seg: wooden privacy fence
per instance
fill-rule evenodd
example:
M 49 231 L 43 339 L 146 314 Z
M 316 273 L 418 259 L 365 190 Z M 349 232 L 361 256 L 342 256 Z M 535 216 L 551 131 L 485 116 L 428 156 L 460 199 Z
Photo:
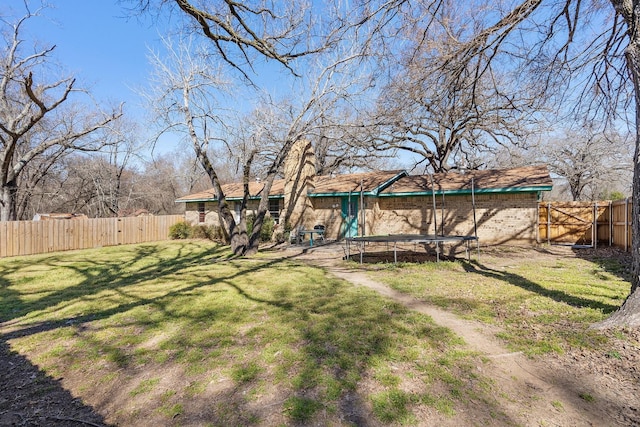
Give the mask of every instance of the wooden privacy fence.
M 185 219 L 182 215 L 167 215 L 165 216 L 154 216 L 73 220 L 27 221 L 20 221 L 0 222 L 0 257 L 18 256 L 60 251 L 72 250 L 167 240 L 170 226 Z
M 612 202 L 608 201 L 588 202 L 541 202 L 538 206 L 538 242 L 546 242 L 552 244 L 586 245 L 595 247 L 599 245 L 616 246 L 628 251 L 631 244 L 631 218 L 632 200 L 629 198 L 625 200 Z

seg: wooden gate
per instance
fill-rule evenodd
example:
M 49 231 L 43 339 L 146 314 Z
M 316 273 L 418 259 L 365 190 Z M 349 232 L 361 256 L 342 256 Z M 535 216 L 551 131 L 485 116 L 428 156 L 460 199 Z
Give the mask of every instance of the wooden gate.
M 586 202 L 550 202 L 539 204 L 539 241 L 554 244 L 565 244 L 597 246 L 598 242 L 610 244 L 611 233 L 610 228 L 611 221 L 610 217 L 610 203 Z

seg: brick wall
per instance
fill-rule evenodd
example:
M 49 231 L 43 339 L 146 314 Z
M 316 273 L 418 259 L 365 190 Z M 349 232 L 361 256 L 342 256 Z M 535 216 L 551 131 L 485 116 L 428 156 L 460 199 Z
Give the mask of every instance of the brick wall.
M 476 214 L 478 235 L 481 242 L 485 244 L 507 243 L 512 244 L 532 244 L 536 242 L 537 211 L 537 195 L 533 193 L 516 193 L 512 194 L 476 194 Z M 429 196 L 422 197 L 387 197 L 378 199 L 377 205 L 367 217 L 368 234 L 434 234 L 433 199 Z M 474 235 L 473 214 L 471 195 L 448 195 L 443 200 L 441 196 L 436 198 L 436 221 L 438 228 L 438 234 L 453 235 Z
M 218 202 L 205 202 L 205 224 L 210 225 L 219 225 L 218 210 Z M 185 221 L 193 225 L 199 224 L 198 203 L 192 202 L 187 202 L 185 210 Z
M 341 197 L 323 197 L 321 198 L 311 198 L 313 209 L 313 218 L 308 218 L 305 222 L 305 227 L 312 227 L 317 224 L 325 225 L 325 236 L 330 239 L 335 239 L 340 235 L 344 222 L 341 212 Z
M 537 195 L 533 193 L 515 193 L 511 194 L 476 194 L 476 212 L 478 236 L 482 244 L 498 244 L 503 243 L 529 245 L 536 243 L 537 211 Z M 418 197 L 399 197 L 365 198 L 366 234 L 434 234 L 433 209 L 433 200 L 429 195 Z M 443 200 L 441 196 L 436 198 L 438 234 L 453 235 L 474 235 L 472 201 L 470 195 L 448 195 Z M 325 225 L 327 238 L 336 240 L 344 226 L 341 210 L 341 197 L 324 197 L 322 198 L 310 198 L 313 208 L 304 218 L 301 225 L 309 229 L 317 224 Z M 217 202 L 206 202 L 205 207 L 207 224 L 218 224 Z M 198 222 L 197 203 L 187 203 L 185 219 L 194 224 Z M 258 201 L 250 201 L 249 210 L 256 210 Z M 360 224 L 361 213 L 358 218 Z
M 204 224 L 219 226 L 220 222 L 218 212 L 218 202 L 205 202 L 205 220 Z M 185 221 L 194 225 L 198 225 L 199 223 L 198 203 L 194 202 L 186 202 Z M 255 200 L 249 200 L 247 208 L 247 215 L 257 212 L 259 201 Z M 234 213 L 235 201 L 229 201 L 230 207 Z

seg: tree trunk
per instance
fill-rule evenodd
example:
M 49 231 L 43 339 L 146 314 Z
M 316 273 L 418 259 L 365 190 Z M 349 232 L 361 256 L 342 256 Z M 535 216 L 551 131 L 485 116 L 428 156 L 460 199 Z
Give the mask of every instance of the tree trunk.
M 623 327 L 636 327 L 640 326 L 640 220 L 640 129 L 637 129 L 636 143 L 634 158 L 634 164 L 632 216 L 632 241 L 631 245 L 632 255 L 632 274 L 630 294 L 619 309 L 609 317 L 603 321 L 593 325 L 593 328 L 600 329 Z M 637 128 L 640 123 L 637 116 Z M 637 104 L 636 109 L 640 111 Z M 636 99 L 639 99 L 636 94 Z
M 632 241 L 631 245 L 632 255 L 632 274 L 630 294 L 620 308 L 607 319 L 592 326 L 596 328 L 601 329 L 617 327 L 640 327 L 640 199 L 640 34 L 638 26 L 640 22 L 640 2 L 634 1 L 632 10 L 625 9 L 619 0 L 611 0 L 618 13 L 622 11 L 629 30 L 630 41 L 626 53 L 627 66 L 634 85 L 636 116 L 636 136 L 634 156 L 633 160 L 634 172 L 632 190 L 633 201 L 632 208 Z
M 0 221 L 16 221 L 17 219 L 16 203 L 17 197 L 17 185 L 15 181 L 10 181 L 2 186 L 1 190 L 0 199 Z
M 229 236 L 230 242 L 230 248 L 235 256 L 245 256 L 248 246 L 248 238 L 246 230 L 246 219 L 244 222 L 240 217 L 240 221 L 236 222 L 231 210 L 221 189 L 218 190 L 219 185 L 216 185 L 217 193 L 221 195 L 218 197 L 219 203 L 219 215 L 222 219 Z
M 264 219 L 268 210 L 269 203 L 268 200 L 268 196 L 270 192 L 275 175 L 273 176 L 268 176 L 262 191 L 258 208 L 254 220 L 252 233 L 248 240 L 247 256 L 254 255 L 258 252 L 262 227 L 264 223 Z

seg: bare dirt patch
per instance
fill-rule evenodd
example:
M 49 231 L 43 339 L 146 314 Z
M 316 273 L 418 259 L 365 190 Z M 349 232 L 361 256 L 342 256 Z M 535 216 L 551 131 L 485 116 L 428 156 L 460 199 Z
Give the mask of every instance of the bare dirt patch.
M 50 426 L 54 427 L 73 426 L 106 426 L 104 418 L 91 407 L 62 387 L 62 378 L 52 378 L 43 373 L 26 358 L 10 350 L 6 343 L 0 343 L 0 426 Z

